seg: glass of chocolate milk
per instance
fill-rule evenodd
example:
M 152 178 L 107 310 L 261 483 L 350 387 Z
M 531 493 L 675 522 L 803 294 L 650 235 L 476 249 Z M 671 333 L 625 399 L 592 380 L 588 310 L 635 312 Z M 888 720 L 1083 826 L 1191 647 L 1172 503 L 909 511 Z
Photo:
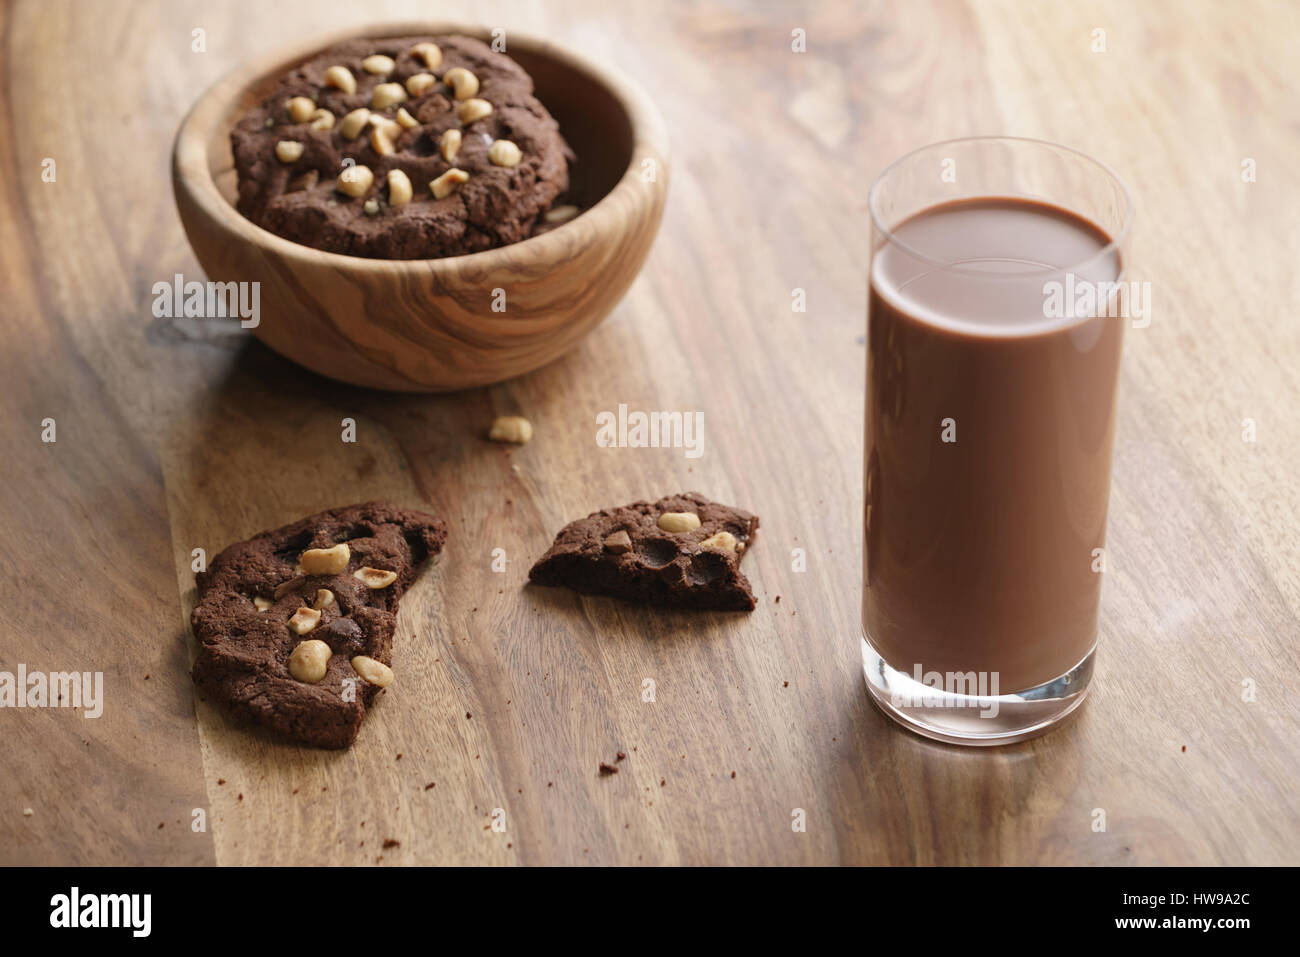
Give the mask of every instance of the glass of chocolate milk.
M 992 137 L 945 142 L 913 151 L 886 168 L 870 190 L 873 235 L 868 318 L 868 366 L 865 419 L 863 653 L 868 689 L 886 714 L 922 735 L 957 744 L 999 745 L 1043 733 L 1076 709 L 1087 695 L 1096 648 L 1124 306 L 1125 246 L 1134 210 L 1126 188 L 1108 168 L 1080 152 L 1045 142 Z

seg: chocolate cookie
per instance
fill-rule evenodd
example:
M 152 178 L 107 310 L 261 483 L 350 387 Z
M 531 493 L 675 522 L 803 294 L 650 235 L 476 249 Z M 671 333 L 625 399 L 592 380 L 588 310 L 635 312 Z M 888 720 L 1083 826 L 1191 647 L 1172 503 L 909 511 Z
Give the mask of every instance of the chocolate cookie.
M 566 586 L 586 594 L 612 596 L 661 606 L 724 610 L 752 610 L 756 604 L 750 585 L 737 566 L 758 529 L 759 517 L 742 510 L 714 503 L 695 493 L 681 493 L 653 502 L 637 502 L 623 507 L 599 511 L 563 527 L 548 552 L 529 570 L 530 581 L 541 586 Z
M 258 225 L 289 240 L 327 251 L 372 258 L 418 259 L 454 256 L 509 244 L 528 237 L 538 219 L 567 188 L 570 151 L 552 117 L 534 95 L 532 79 L 516 62 L 477 40 L 453 35 L 347 40 L 293 69 L 270 97 L 240 120 L 231 133 L 241 212 Z
M 190 621 L 200 648 L 191 673 L 196 684 L 240 718 L 262 724 L 297 742 L 327 748 L 345 748 L 353 742 L 374 695 L 392 681 L 391 647 L 398 601 L 426 560 L 440 551 L 446 535 L 444 523 L 428 515 L 373 502 L 322 512 L 224 549 L 197 578 L 198 600 Z

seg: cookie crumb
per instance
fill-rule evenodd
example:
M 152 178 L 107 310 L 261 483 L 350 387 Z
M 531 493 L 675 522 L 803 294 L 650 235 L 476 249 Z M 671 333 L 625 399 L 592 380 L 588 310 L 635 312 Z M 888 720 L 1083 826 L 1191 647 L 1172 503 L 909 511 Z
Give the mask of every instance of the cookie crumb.
M 735 779 L 737 776 L 736 771 L 733 770 L 730 775 L 731 779 Z
M 430 782 L 425 786 L 424 790 L 427 791 L 435 787 L 435 782 Z
M 382 845 L 384 849 L 389 849 L 399 847 L 400 843 L 398 840 L 390 838 L 385 838 Z
M 600 762 L 599 767 L 599 773 L 602 775 L 616 774 L 620 770 L 615 766 L 604 762 Z
M 627 756 L 625 752 L 619 750 L 616 754 L 616 761 L 620 761 L 625 760 Z
M 33 808 L 27 807 L 23 809 L 22 813 L 24 817 L 30 817 L 34 815 Z
M 219 778 L 217 782 L 218 786 L 224 786 L 226 782 L 227 781 L 223 778 Z

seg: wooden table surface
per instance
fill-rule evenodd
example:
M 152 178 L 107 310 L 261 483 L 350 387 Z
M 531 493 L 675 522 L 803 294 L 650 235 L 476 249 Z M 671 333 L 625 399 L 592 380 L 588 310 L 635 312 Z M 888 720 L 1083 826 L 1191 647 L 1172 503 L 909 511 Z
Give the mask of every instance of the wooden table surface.
M 203 278 L 179 228 L 168 176 L 171 139 L 188 104 L 231 65 L 306 32 L 419 15 L 426 3 L 32 1 L 0 8 L 0 207 L 1 669 L 103 671 L 105 707 L 97 720 L 66 709 L 0 710 L 0 861 L 7 863 L 751 863 L 1297 863 L 1300 859 L 1300 627 L 1297 189 L 1300 8 L 1290 4 L 987 2 L 816 3 L 446 3 L 439 13 L 549 36 L 623 68 L 654 95 L 673 137 L 674 165 L 666 220 L 643 273 L 611 318 L 564 360 L 515 382 L 449 397 L 404 397 L 348 388 L 303 372 L 221 323 L 153 318 L 154 282 Z M 895 728 L 868 702 L 860 662 L 861 433 L 869 182 L 884 164 L 918 144 L 993 131 L 1080 146 L 1115 167 L 1136 196 L 1133 275 L 1153 284 L 1153 323 L 1126 336 L 1100 649 L 1092 699 L 1072 723 L 1039 740 L 992 751 L 941 747 Z M 394 653 L 398 680 L 345 754 L 292 748 L 234 726 L 190 685 L 191 557 L 324 507 L 380 497 L 443 515 L 451 535 L 441 563 L 404 599 Z M 760 601 L 752 615 L 666 614 L 524 586 L 528 567 L 563 523 L 597 508 L 687 488 L 758 512 L 763 535 L 744 563 Z M 595 415 L 618 408 L 704 411 L 704 451 L 597 448 Z M 512 453 L 481 438 L 494 415 L 518 412 L 536 423 L 534 442 Z M 620 749 L 629 755 L 613 777 L 596 773 Z M 356 419 L 357 442 L 340 442 L 342 418 Z M 806 30 L 807 53 L 791 52 L 793 29 Z M 792 290 L 806 290 L 807 313 L 792 312 Z M 55 419 L 57 442 L 42 442 L 43 419 Z

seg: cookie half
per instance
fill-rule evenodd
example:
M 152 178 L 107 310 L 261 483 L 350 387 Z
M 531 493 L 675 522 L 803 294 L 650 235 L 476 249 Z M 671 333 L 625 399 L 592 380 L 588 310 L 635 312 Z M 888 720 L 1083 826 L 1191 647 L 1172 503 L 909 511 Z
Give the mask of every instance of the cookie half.
M 653 503 L 643 501 L 594 513 L 562 528 L 548 552 L 529 570 L 530 581 L 542 586 L 565 586 L 585 594 L 611 596 L 658 606 L 721 610 L 752 610 L 755 606 L 753 591 L 738 565 L 758 530 L 759 518 L 746 511 L 712 502 L 695 492 L 667 496 Z
M 373 697 L 392 680 L 392 642 L 399 599 L 428 559 L 439 553 L 446 537 L 445 524 L 432 516 L 375 501 L 322 512 L 225 548 L 197 578 L 198 600 L 190 621 L 200 647 L 191 673 L 196 684 L 237 717 L 266 727 L 294 741 L 324 748 L 346 748 L 354 741 Z

